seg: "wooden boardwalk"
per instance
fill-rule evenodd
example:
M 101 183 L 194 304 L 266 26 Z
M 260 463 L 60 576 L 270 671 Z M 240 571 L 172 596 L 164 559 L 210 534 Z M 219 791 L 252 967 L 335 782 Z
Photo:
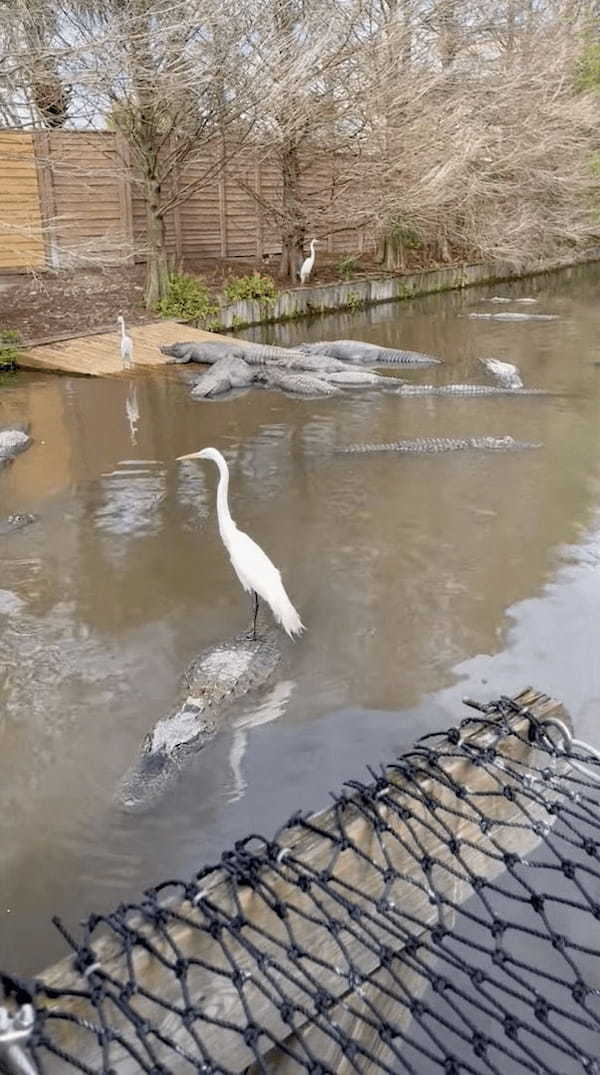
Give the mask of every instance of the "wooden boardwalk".
M 98 333 L 86 336 L 62 340 L 35 346 L 24 352 L 18 363 L 21 367 L 30 369 L 65 372 L 93 376 L 119 374 L 124 372 L 120 355 L 120 331 Z M 167 358 L 160 351 L 160 346 L 184 340 L 226 340 L 230 343 L 235 342 L 232 337 L 214 334 L 173 321 L 165 320 L 128 328 L 127 332 L 133 338 L 135 366 L 145 367 L 165 365 Z

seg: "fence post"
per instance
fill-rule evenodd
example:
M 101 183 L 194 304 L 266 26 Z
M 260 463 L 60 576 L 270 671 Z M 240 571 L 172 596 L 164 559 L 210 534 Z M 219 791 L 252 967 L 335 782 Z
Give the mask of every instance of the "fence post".
M 257 199 L 255 203 L 256 217 L 256 249 L 257 259 L 262 259 L 264 255 L 263 226 L 262 207 L 261 199 L 262 191 L 262 177 L 260 160 L 256 158 L 255 167 L 255 188 Z
M 219 172 L 218 188 L 219 196 L 220 243 L 221 241 L 221 256 L 225 259 L 228 255 L 228 240 L 227 217 L 227 192 L 226 188 L 227 172 L 223 163 Z
M 118 191 L 122 229 L 125 243 L 129 248 L 126 257 L 127 264 L 134 264 L 134 239 L 131 176 L 131 159 L 129 143 L 120 131 L 115 134 L 115 146 L 120 165 L 118 175 Z
M 177 203 L 172 210 L 173 225 L 175 249 L 175 267 L 176 271 L 182 270 L 184 256 L 183 237 L 181 210 L 181 204 Z M 174 188 L 173 193 L 178 197 L 181 183 L 181 178 L 180 169 L 176 167 L 173 174 L 172 183 Z
M 60 269 L 60 250 L 56 230 L 56 210 L 53 173 L 51 163 L 51 147 L 49 132 L 40 130 L 33 133 L 33 144 L 38 183 L 40 210 L 44 246 L 48 265 L 54 269 Z

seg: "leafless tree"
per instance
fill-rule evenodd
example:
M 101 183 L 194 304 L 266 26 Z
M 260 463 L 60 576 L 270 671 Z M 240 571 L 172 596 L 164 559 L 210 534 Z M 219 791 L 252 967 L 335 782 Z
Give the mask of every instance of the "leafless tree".
M 577 85 L 577 64 L 598 20 L 594 0 L 391 0 L 57 0 L 0 0 L 0 115 L 5 123 L 101 129 L 108 124 L 120 133 L 120 167 L 143 197 L 146 209 L 147 302 L 152 307 L 166 291 L 168 271 L 165 217 L 225 169 L 244 186 L 235 158 L 245 146 L 279 165 L 280 189 L 270 193 L 247 188 L 281 236 L 281 271 L 293 279 L 309 229 L 319 237 L 354 226 L 376 239 L 387 268 L 402 268 L 408 247 L 417 246 L 440 262 L 453 257 L 497 257 L 519 262 L 572 247 L 596 232 L 598 107 L 593 87 Z
M 355 182 L 346 192 L 346 211 L 352 201 L 357 216 L 368 217 L 371 230 L 397 237 L 396 256 L 404 235 L 423 247 L 436 245 L 442 257 L 452 249 L 470 257 L 503 258 L 518 264 L 568 248 L 596 233 L 597 177 L 591 163 L 598 141 L 598 104 L 595 95 L 575 92 L 574 73 L 582 37 L 570 3 L 543 4 L 533 13 L 528 3 L 512 3 L 454 7 L 446 4 L 413 11 L 411 65 L 402 67 L 403 42 L 399 29 L 386 23 L 386 55 L 395 43 L 398 60 L 387 79 L 380 67 L 364 107 L 368 121 L 358 168 L 353 163 Z M 445 44 L 440 51 L 440 12 Z M 377 47 L 373 41 L 366 43 L 367 56 Z

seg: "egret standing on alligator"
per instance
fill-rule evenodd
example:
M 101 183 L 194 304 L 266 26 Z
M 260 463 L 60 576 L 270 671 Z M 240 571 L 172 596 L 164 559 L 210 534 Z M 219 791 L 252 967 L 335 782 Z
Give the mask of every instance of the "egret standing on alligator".
M 220 536 L 229 554 L 233 568 L 244 590 L 252 594 L 253 606 L 252 637 L 256 641 L 256 626 L 260 596 L 269 605 L 276 620 L 291 638 L 303 632 L 304 627 L 284 588 L 279 571 L 256 542 L 245 533 L 239 530 L 231 516 L 228 503 L 229 469 L 223 456 L 216 448 L 209 447 L 200 451 L 178 457 L 178 461 L 193 459 L 210 459 L 217 465 L 220 474 L 217 492 L 217 513 Z

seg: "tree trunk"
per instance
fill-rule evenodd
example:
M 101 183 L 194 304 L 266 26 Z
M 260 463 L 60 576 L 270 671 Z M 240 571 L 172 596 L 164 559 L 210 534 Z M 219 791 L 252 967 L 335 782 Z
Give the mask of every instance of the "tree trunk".
M 459 8 L 456 0 L 442 0 L 439 10 L 438 18 L 440 30 L 440 55 L 442 67 L 445 70 L 452 68 L 454 64 L 460 48 Z
M 282 249 L 280 265 L 280 273 L 292 280 L 296 280 L 303 254 L 303 247 L 306 236 L 306 227 L 300 191 L 300 173 L 298 147 L 294 144 L 289 142 L 284 148 L 281 156 L 282 164 L 282 202 L 284 217 L 281 232 Z
M 169 273 L 168 256 L 166 246 L 166 233 L 164 217 L 160 211 L 160 187 L 155 183 L 148 183 L 146 189 L 146 213 L 148 248 L 146 268 L 145 295 L 146 308 L 150 310 L 155 308 L 158 302 L 167 295 L 169 281 Z

